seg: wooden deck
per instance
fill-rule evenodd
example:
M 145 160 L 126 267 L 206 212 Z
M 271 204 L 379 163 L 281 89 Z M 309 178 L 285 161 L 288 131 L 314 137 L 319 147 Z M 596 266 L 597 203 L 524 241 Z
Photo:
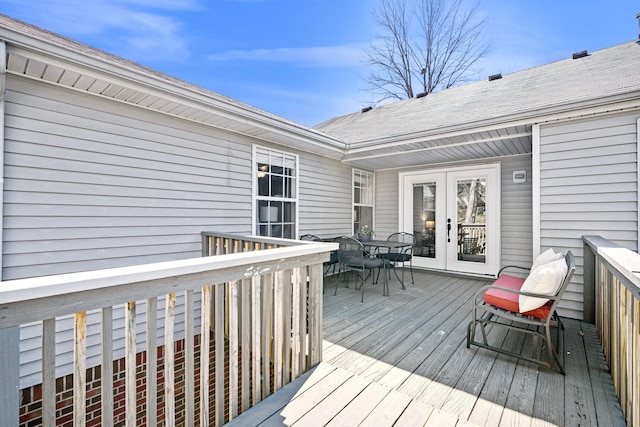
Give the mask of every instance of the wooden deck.
M 483 349 L 465 348 L 466 327 L 470 317 L 470 299 L 476 290 L 488 282 L 469 278 L 418 271 L 414 285 L 408 283 L 404 292 L 395 278 L 390 283 L 390 297 L 383 297 L 381 285 L 366 284 L 364 303 L 360 303 L 360 291 L 340 285 L 336 297 L 334 278 L 325 279 L 323 363 L 232 421 L 229 425 L 256 426 L 475 426 L 625 426 L 624 420 L 593 325 L 565 318 L 563 354 L 567 375 Z M 488 335 L 514 350 L 527 351 L 532 344 L 520 334 L 495 327 Z

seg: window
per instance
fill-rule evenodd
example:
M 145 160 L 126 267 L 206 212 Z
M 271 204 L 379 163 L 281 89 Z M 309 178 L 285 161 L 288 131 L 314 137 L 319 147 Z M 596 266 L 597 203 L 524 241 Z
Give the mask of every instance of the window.
M 367 225 L 373 228 L 374 188 L 374 173 L 368 172 L 353 169 L 353 231 L 355 235 L 359 229 Z
M 254 169 L 256 234 L 262 236 L 289 238 L 296 239 L 297 199 L 298 186 L 297 173 L 298 157 L 294 155 L 265 148 L 254 146 Z

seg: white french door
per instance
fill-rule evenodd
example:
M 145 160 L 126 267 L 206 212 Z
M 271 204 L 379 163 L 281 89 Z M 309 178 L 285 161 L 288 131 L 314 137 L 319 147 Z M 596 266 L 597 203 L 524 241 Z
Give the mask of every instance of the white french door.
M 480 166 L 415 172 L 400 174 L 400 230 L 414 234 L 417 241 L 417 246 L 413 260 L 414 265 L 429 268 L 470 273 L 492 275 L 496 273 L 499 265 L 500 243 L 500 168 L 498 164 Z

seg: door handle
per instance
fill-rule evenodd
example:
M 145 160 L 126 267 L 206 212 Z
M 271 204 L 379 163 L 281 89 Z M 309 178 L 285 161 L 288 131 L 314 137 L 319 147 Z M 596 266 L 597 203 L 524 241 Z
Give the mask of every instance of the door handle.
M 451 242 L 450 237 L 450 232 L 452 227 L 451 220 L 449 217 L 447 220 L 447 241 L 450 242 Z

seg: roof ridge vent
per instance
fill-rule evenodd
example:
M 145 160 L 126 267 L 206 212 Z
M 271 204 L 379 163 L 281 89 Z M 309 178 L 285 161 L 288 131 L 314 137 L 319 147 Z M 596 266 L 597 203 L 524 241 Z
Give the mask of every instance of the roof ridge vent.
M 427 96 L 428 92 L 425 91 L 425 92 L 418 93 L 415 97 L 417 98 L 421 98 Z
M 364 113 L 369 111 L 372 110 L 373 107 L 369 106 L 362 108 L 361 112 Z
M 491 75 L 488 77 L 488 81 L 492 81 L 502 79 L 502 75 L 501 73 L 498 73 L 496 74 Z
M 584 57 L 589 56 L 587 49 L 582 51 L 576 52 L 572 54 L 572 59 L 579 59 Z

